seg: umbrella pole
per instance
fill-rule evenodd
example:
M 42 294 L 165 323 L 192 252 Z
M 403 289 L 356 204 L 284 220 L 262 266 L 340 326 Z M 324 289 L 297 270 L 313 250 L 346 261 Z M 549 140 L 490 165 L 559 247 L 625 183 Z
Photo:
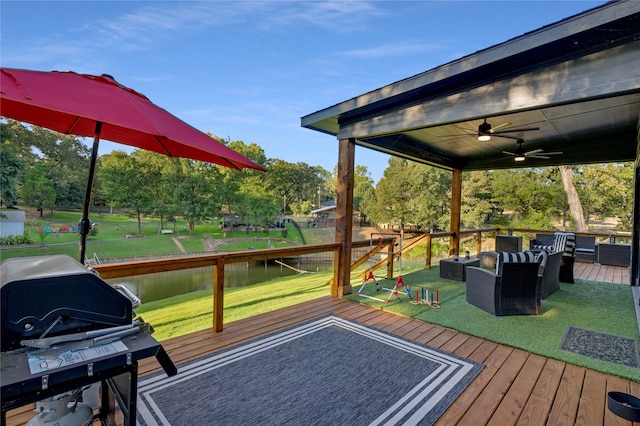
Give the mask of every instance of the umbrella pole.
M 91 226 L 89 219 L 89 214 L 91 198 L 92 186 L 97 159 L 102 122 L 98 121 L 97 120 L 96 125 L 91 157 L 89 172 L 83 208 L 83 214 L 79 224 L 80 240 L 80 248 L 79 259 L 80 263 L 85 264 L 86 250 L 86 245 L 88 233 L 90 232 Z

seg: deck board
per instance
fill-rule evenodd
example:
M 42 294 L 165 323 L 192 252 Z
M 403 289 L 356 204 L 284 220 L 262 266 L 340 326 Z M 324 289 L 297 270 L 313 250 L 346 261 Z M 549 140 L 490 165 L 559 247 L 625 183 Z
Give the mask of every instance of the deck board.
M 308 302 L 227 324 L 222 333 L 214 333 L 210 330 L 204 330 L 163 341 L 163 346 L 177 365 L 253 339 L 332 314 L 387 331 L 398 336 L 437 348 L 485 364 L 485 368 L 480 373 L 440 418 L 436 425 L 491 424 L 546 425 L 632 425 L 612 414 L 606 407 L 606 393 L 615 390 L 640 394 L 640 384 L 635 382 L 525 352 L 439 326 L 408 318 L 356 303 L 326 296 Z M 576 263 L 575 278 L 594 280 L 593 276 L 602 276 L 611 281 L 628 279 L 628 268 L 583 264 Z M 6 425 L 23 425 L 33 416 L 32 407 L 23 407 L 9 413 Z M 156 360 L 152 358 L 141 361 L 139 368 L 140 374 L 145 375 L 162 370 Z

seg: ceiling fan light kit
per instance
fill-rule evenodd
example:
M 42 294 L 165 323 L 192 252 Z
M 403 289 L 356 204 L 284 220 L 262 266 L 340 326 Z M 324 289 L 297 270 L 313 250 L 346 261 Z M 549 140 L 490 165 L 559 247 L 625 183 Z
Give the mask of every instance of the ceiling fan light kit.
M 490 140 L 491 138 L 491 130 L 492 128 L 490 124 L 485 119 L 484 122 L 479 125 L 478 130 L 478 140 L 481 141 L 485 142 Z
M 548 155 L 561 155 L 563 152 L 546 152 L 542 149 L 536 149 L 529 151 L 525 151 L 524 146 L 523 148 L 524 140 L 519 138 L 516 142 L 518 146 L 514 152 L 502 151 L 505 154 L 513 156 L 516 162 L 523 162 L 528 158 L 549 159 Z

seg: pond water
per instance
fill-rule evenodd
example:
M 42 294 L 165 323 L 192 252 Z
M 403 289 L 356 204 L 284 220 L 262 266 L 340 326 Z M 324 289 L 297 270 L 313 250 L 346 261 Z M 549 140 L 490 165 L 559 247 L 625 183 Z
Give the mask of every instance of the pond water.
M 203 267 L 184 270 L 107 280 L 111 284 L 119 284 L 124 285 L 144 303 L 202 290 L 213 290 L 213 267 Z M 224 271 L 226 288 L 237 287 L 259 283 L 273 279 L 297 274 L 297 272 L 287 267 L 273 263 L 242 263 L 225 265 Z M 330 271 L 333 267 L 333 261 L 293 261 L 286 264 L 297 269 L 312 272 L 323 272 Z

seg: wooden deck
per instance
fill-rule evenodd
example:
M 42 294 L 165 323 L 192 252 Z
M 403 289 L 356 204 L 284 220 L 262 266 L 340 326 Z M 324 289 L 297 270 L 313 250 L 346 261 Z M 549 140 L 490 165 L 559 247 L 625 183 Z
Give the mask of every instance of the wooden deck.
M 483 370 L 438 421 L 436 425 L 527 425 L 633 425 L 607 410 L 606 396 L 608 391 L 621 391 L 640 396 L 640 383 L 605 374 L 540 356 L 420 321 L 407 318 L 355 303 L 328 296 L 312 301 L 227 324 L 221 334 L 205 330 L 165 341 L 163 345 L 176 365 L 204 356 L 216 351 L 307 321 L 333 314 L 407 338 L 485 364 Z M 583 268 L 577 262 L 575 270 L 578 278 L 594 273 L 622 282 L 626 268 L 609 267 Z M 24 425 L 34 415 L 29 406 L 9 413 L 7 425 Z M 161 370 L 154 358 L 140 363 L 140 374 L 144 375 Z
M 574 262 L 574 278 L 577 278 L 589 281 L 596 281 L 623 284 L 630 284 L 630 269 L 626 267 L 602 265 L 580 262 Z

